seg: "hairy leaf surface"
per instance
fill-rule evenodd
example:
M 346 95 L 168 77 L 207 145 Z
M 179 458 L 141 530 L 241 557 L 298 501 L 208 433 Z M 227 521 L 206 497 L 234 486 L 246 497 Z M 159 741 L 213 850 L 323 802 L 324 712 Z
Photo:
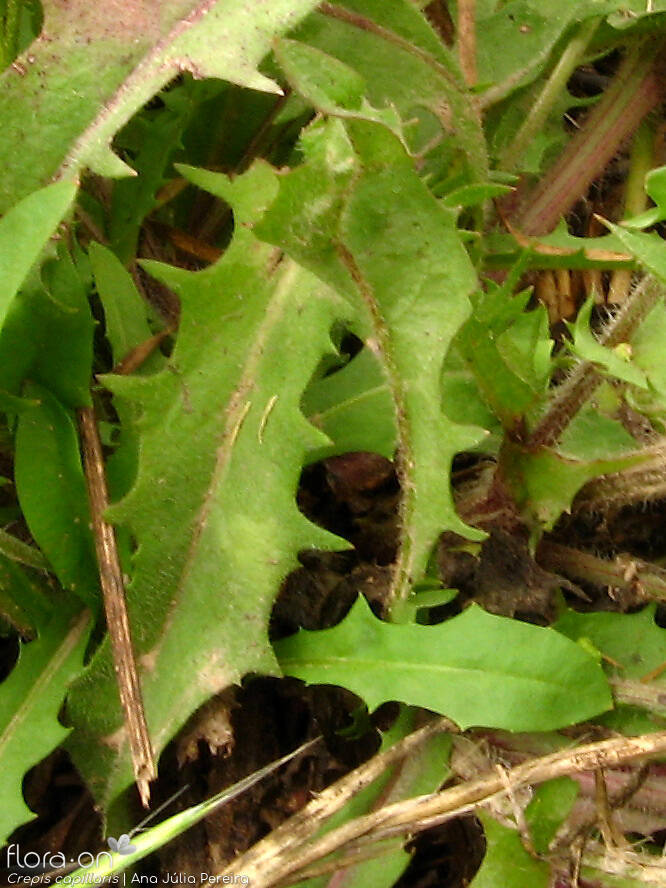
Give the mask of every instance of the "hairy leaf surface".
M 455 618 L 434 626 L 388 624 L 375 618 L 361 596 L 341 625 L 317 632 L 304 630 L 275 644 L 282 671 L 311 683 L 343 685 L 361 696 L 371 709 L 386 701 L 396 700 L 436 711 L 454 720 L 463 729 L 475 726 L 503 728 L 514 731 L 548 731 L 583 720 L 611 708 L 612 699 L 600 665 L 579 646 L 551 630 L 488 614 L 474 605 Z
M 44 28 L 38 39 L 0 76 L 0 117 L 5 123 L 0 134 L 0 159 L 4 172 L 0 188 L 0 212 L 56 174 L 74 176 L 86 165 L 102 175 L 127 175 L 131 170 L 110 150 L 110 140 L 131 115 L 179 73 L 189 71 L 197 77 L 217 77 L 255 89 L 279 92 L 277 85 L 257 71 L 257 66 L 270 47 L 272 36 L 293 26 L 316 5 L 316 0 L 273 0 L 259 3 L 246 0 L 167 0 L 163 2 L 119 0 L 112 9 L 80 0 L 65 3 L 43 0 Z
M 142 681 L 148 724 L 157 752 L 200 704 L 249 672 L 276 673 L 278 667 L 267 638 L 268 615 L 280 581 L 295 564 L 298 551 L 312 546 L 345 548 L 347 544 L 310 524 L 295 507 L 295 490 L 307 451 L 326 443 L 325 437 L 306 421 L 299 407 L 303 391 L 324 354 L 332 351 L 329 331 L 334 321 L 347 315 L 348 306 L 319 280 L 253 237 L 249 226 L 275 191 L 274 173 L 263 163 L 231 184 L 220 174 L 207 174 L 218 193 L 235 206 L 237 228 L 233 243 L 218 264 L 196 274 L 150 262 L 147 268 L 177 292 L 183 304 L 178 342 L 165 370 L 149 378 L 106 377 L 107 386 L 141 408 L 139 469 L 136 484 L 125 500 L 111 510 L 111 519 L 130 529 L 138 545 L 128 601 Z M 71 697 L 71 715 L 78 730 L 74 754 L 99 798 L 108 800 L 130 783 L 132 776 L 108 647 L 106 643 Z
M 462 523 L 453 509 L 449 485 L 450 462 L 455 453 L 478 441 L 479 433 L 447 421 L 442 411 L 441 371 L 450 342 L 469 312 L 469 297 L 477 285 L 474 271 L 456 230 L 455 211 L 440 207 L 416 174 L 412 161 L 397 138 L 379 125 L 354 120 L 347 124 L 351 140 L 336 121 L 309 131 L 304 147 L 309 161 L 281 180 L 280 196 L 256 229 L 259 236 L 277 244 L 354 299 L 366 319 L 367 344 L 380 361 L 392 395 L 397 418 L 400 474 L 402 486 L 402 543 L 391 594 L 395 602 L 404 601 L 422 575 L 438 534 L 446 528 L 470 535 L 476 533 Z
M 348 0 L 341 4 L 324 4 L 294 32 L 298 39 L 315 47 L 340 60 L 362 76 L 367 88 L 367 99 L 377 109 L 396 109 L 404 122 L 412 121 L 405 135 L 413 152 L 428 151 L 428 142 L 444 130 L 450 137 L 454 152 L 464 152 L 472 180 L 478 181 L 486 179 L 488 163 L 479 115 L 465 86 L 456 57 L 443 43 L 422 13 L 408 0 Z M 292 54 L 290 69 L 285 71 L 293 86 L 319 107 L 310 89 L 312 70 L 306 66 L 296 67 L 297 58 Z M 433 164 L 433 171 L 439 179 L 443 174 L 439 157 Z M 335 70 L 330 66 L 329 76 L 334 76 Z

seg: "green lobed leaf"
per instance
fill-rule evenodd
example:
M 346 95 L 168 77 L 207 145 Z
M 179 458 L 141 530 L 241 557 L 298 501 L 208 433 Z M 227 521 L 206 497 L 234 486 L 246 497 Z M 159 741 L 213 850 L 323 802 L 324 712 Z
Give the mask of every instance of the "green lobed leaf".
M 41 36 L 0 76 L 0 116 L 6 124 L 0 135 L 0 163 L 5 171 L 0 188 L 0 212 L 56 175 L 76 176 L 86 165 L 101 175 L 122 176 L 132 172 L 109 147 L 114 134 L 159 90 L 181 72 L 189 71 L 196 77 L 217 77 L 254 89 L 280 92 L 275 83 L 257 71 L 257 65 L 270 48 L 272 37 L 297 24 L 301 18 L 317 5 L 316 0 L 274 0 L 269 4 L 258 4 L 243 0 L 170 0 L 128 9 L 125 14 L 108 15 L 108 9 L 79 0 L 64 4 L 55 0 L 42 0 L 45 21 Z
M 276 42 L 274 49 L 276 57 L 291 86 L 320 112 L 343 118 L 373 121 L 385 126 L 404 142 L 401 121 L 394 108 L 379 110 L 372 107 L 364 96 L 365 86 L 364 79 L 352 69 L 334 57 L 315 48 L 292 40 L 283 39 Z
M 634 255 L 644 266 L 661 280 L 666 282 L 666 256 L 663 249 L 663 239 L 655 232 L 650 233 L 630 231 L 621 226 L 610 223 L 606 223 L 612 232 L 619 240 L 627 251 Z
M 563 432 L 558 445 L 558 452 L 561 456 L 582 460 L 602 460 L 616 457 L 637 449 L 637 442 L 619 421 L 612 419 L 601 412 L 598 403 L 594 406 L 584 406 L 576 415 Z
M 97 608 L 99 601 L 97 564 L 91 530 L 87 492 L 79 452 L 77 431 L 72 416 L 52 394 L 35 383 L 28 383 L 25 388 L 26 395 L 39 400 L 39 405 L 19 416 L 16 434 L 15 457 L 15 481 L 18 498 L 29 529 L 63 586 L 74 592 L 89 606 Z
M 584 720 L 610 708 L 613 702 L 602 670 L 589 654 L 554 631 L 491 615 L 474 605 L 447 622 L 432 626 L 389 624 L 374 618 L 364 598 L 359 599 L 341 625 L 317 632 L 302 631 L 278 642 L 275 647 L 283 672 L 310 683 L 342 685 L 362 697 L 371 709 L 385 701 L 396 700 L 436 711 L 454 720 L 462 729 L 479 726 L 503 728 L 514 731 L 548 731 Z
M 600 269 L 607 270 L 617 268 L 635 268 L 636 264 L 625 245 L 615 232 L 601 236 L 585 238 L 570 234 L 564 219 L 560 222 L 552 232 L 527 243 L 517 244 L 514 235 L 491 231 L 486 237 L 486 245 L 489 251 L 486 261 L 489 266 L 509 267 L 517 261 L 526 262 L 529 268 Z
M 35 816 L 24 802 L 21 785 L 24 773 L 60 744 L 70 731 L 57 720 L 69 684 L 83 668 L 83 658 L 90 628 L 90 616 L 75 610 L 70 606 L 55 607 L 49 620 L 43 620 L 37 640 L 22 644 L 18 662 L 9 676 L 0 686 L 0 767 L 4 776 L 0 787 L 0 840 L 3 844 L 16 827 Z
M 445 412 L 459 421 L 467 416 L 487 430 L 497 424 L 488 411 L 508 429 L 513 429 L 524 421 L 526 415 L 544 400 L 552 366 L 550 354 L 552 349 L 546 312 L 542 306 L 527 313 L 525 307 L 530 295 L 529 290 L 509 299 L 501 288 L 489 288 L 487 292 L 475 296 L 473 314 L 463 325 L 446 357 L 444 366 Z
M 350 67 L 332 56 L 306 44 L 284 38 L 275 42 L 276 58 L 291 83 L 303 97 L 309 100 L 317 108 L 328 113 L 332 110 L 353 112 L 360 110 L 366 90 L 365 80 Z
M 128 601 L 148 723 L 157 754 L 200 704 L 249 672 L 276 673 L 278 668 L 267 635 L 270 610 L 281 580 L 297 562 L 297 552 L 309 548 L 346 548 L 346 543 L 309 523 L 296 508 L 295 494 L 302 466 L 310 450 L 328 443 L 299 410 L 302 393 L 325 354 L 333 352 L 329 329 L 349 314 L 349 307 L 318 279 L 252 236 L 251 225 L 277 190 L 276 175 L 264 162 L 232 182 L 219 174 L 189 171 L 192 178 L 201 178 L 235 208 L 236 234 L 220 262 L 198 274 L 149 262 L 146 268 L 180 295 L 182 314 L 176 346 L 163 372 L 145 378 L 104 377 L 109 389 L 141 408 L 139 474 L 130 495 L 109 511 L 113 521 L 130 530 L 137 544 Z M 77 730 L 69 746 L 99 801 L 108 802 L 133 781 L 107 641 L 70 697 L 70 713 Z
M 295 38 L 342 61 L 365 80 L 368 101 L 376 109 L 395 108 L 403 122 L 413 121 L 404 134 L 414 154 L 426 149 L 429 142 L 444 130 L 455 155 L 463 152 L 472 181 L 486 181 L 488 165 L 484 137 L 479 118 L 460 72 L 456 54 L 448 50 L 420 10 L 408 0 L 346 0 L 338 6 L 342 15 L 329 15 L 321 8 L 306 19 L 294 32 Z M 441 158 L 434 165 L 440 173 Z
M 280 180 L 280 195 L 255 230 L 258 236 L 278 245 L 355 301 L 364 320 L 368 346 L 379 359 L 391 391 L 398 420 L 399 468 L 403 490 L 401 547 L 391 595 L 397 606 L 409 596 L 413 583 L 420 579 L 439 533 L 446 528 L 477 537 L 478 533 L 461 523 L 453 506 L 448 478 L 453 455 L 479 441 L 479 431 L 454 425 L 442 412 L 441 371 L 450 343 L 469 312 L 469 297 L 477 285 L 474 270 L 456 231 L 456 213 L 439 205 L 416 174 L 413 163 L 398 140 L 382 127 L 362 121 L 347 122 L 350 140 L 337 121 L 310 129 L 305 145 L 306 163 Z
M 614 710 L 602 716 L 600 720 L 611 729 L 630 735 L 650 732 L 661 726 L 666 709 L 660 703 L 660 691 L 666 681 L 663 675 L 658 675 L 649 682 L 643 681 L 649 674 L 663 666 L 666 648 L 666 631 L 655 622 L 656 604 L 652 604 L 632 614 L 608 613 L 592 613 L 586 614 L 566 610 L 554 626 L 563 634 L 582 644 L 592 645 L 600 654 L 606 671 L 616 680 L 623 682 L 625 687 L 625 699 L 633 701 L 618 704 Z

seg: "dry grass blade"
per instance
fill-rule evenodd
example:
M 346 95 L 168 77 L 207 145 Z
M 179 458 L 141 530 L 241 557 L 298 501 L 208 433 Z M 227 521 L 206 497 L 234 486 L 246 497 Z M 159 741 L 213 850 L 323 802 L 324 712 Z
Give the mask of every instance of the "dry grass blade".
M 91 511 L 92 524 L 108 631 L 110 636 L 117 682 L 128 735 L 137 787 L 144 806 L 148 806 L 150 794 L 149 783 L 157 776 L 151 743 L 145 718 L 141 692 L 133 650 L 122 575 L 113 528 L 103 517 L 109 504 L 102 450 L 93 407 L 79 408 L 78 417 L 82 445 L 84 466 Z
M 313 799 L 300 811 L 234 861 L 229 868 L 218 874 L 218 883 L 222 882 L 224 876 L 240 872 L 247 874 L 253 886 L 266 886 L 275 884 L 292 872 L 296 868 L 289 861 L 297 859 L 301 849 L 326 821 L 358 793 L 370 784 L 391 765 L 408 755 L 437 734 L 444 732 L 458 732 L 456 727 L 449 719 L 441 718 L 413 732 L 390 748 L 372 758 L 336 782 Z M 307 860 L 307 865 L 320 858 L 316 856 Z
M 395 803 L 350 821 L 310 842 L 323 820 L 344 804 L 364 771 L 379 773 L 374 759 L 336 783 L 265 839 L 236 860 L 219 876 L 228 876 L 240 871 L 247 875 L 254 888 L 269 888 L 290 878 L 296 882 L 302 870 L 334 852 L 359 845 L 359 840 L 373 841 L 400 833 L 413 833 L 446 821 L 486 804 L 499 796 L 555 778 L 603 768 L 613 768 L 650 756 L 666 752 L 666 731 L 635 737 L 619 737 L 560 751 L 530 760 L 499 775 L 495 770 L 486 776 L 436 793 Z M 422 742 L 422 732 L 415 732 L 402 743 Z M 394 747 L 382 756 L 394 752 Z

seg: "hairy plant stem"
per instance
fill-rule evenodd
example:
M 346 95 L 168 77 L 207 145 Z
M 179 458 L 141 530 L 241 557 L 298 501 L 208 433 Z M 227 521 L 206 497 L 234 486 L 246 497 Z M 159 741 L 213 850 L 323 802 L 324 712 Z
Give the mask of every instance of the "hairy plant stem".
M 611 560 L 545 539 L 540 542 L 537 551 L 537 559 L 540 565 L 549 570 L 579 581 L 585 581 L 598 586 L 615 588 L 621 591 L 640 591 L 645 599 L 666 601 L 666 571 L 651 563 L 626 555 L 619 555 Z
M 572 139 L 554 167 L 545 176 L 534 191 L 526 195 L 522 202 L 522 209 L 513 220 L 519 229 L 529 235 L 543 235 L 552 230 L 560 219 L 587 190 L 590 184 L 601 174 L 608 163 L 647 114 L 661 101 L 663 90 L 659 57 L 664 45 L 661 40 L 646 40 L 632 45 L 621 65 L 613 82 L 580 129 Z
M 589 482 L 580 492 L 576 498 L 573 508 L 574 512 L 591 512 L 606 513 L 612 510 L 616 510 L 626 505 L 644 503 L 666 498 L 666 442 L 660 440 L 656 445 L 645 447 L 641 452 L 643 459 L 638 463 L 619 472 L 602 476 Z
M 546 412 L 529 436 L 525 446 L 530 449 L 553 446 L 569 423 L 602 382 L 603 378 L 597 371 L 592 363 L 580 362 L 574 369 L 564 382 L 557 388 Z M 598 340 L 603 344 L 611 348 L 630 340 L 642 320 L 664 294 L 663 285 L 650 276 L 646 276 L 630 295 L 620 310 L 604 330 Z
M 600 18 L 594 18 L 581 24 L 566 46 L 558 62 L 548 78 L 536 100 L 532 105 L 528 114 L 511 143 L 505 148 L 500 157 L 499 166 L 509 172 L 515 168 L 523 153 L 542 127 L 554 104 L 566 89 L 566 84 L 577 66 L 600 22 Z

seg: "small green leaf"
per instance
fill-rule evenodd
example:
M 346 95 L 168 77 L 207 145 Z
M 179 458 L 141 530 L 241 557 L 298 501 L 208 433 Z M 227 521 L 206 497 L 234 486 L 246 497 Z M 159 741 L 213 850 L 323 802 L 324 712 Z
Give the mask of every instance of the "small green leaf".
M 561 777 L 547 782 L 535 788 L 533 796 L 525 811 L 526 821 L 529 827 L 535 849 L 539 855 L 547 855 L 548 847 L 562 823 L 569 813 L 578 795 L 580 787 L 577 782 L 568 777 Z
M 528 517 L 547 530 L 551 529 L 562 513 L 568 511 L 576 494 L 587 481 L 604 474 L 615 472 L 639 463 L 647 458 L 643 453 L 635 451 L 623 456 L 619 455 L 613 458 L 580 460 L 569 458 L 553 450 L 545 448 L 536 453 L 506 439 L 502 448 L 503 471 L 515 501 Z
M 583 650 L 554 631 L 487 614 L 475 605 L 447 622 L 433 626 L 387 624 L 374 617 L 363 597 L 359 599 L 341 625 L 314 633 L 304 630 L 275 644 L 282 671 L 310 683 L 342 685 L 362 697 L 371 709 L 386 701 L 395 700 L 437 711 L 453 719 L 463 729 L 473 726 L 497 727 L 515 731 L 547 731 L 582 721 L 610 708 L 613 702 L 602 669 Z
M 20 393 L 23 381 L 27 378 L 49 389 L 65 406 L 73 408 L 89 405 L 94 326 L 88 299 L 89 282 L 83 271 L 73 260 L 66 249 L 60 249 L 58 259 L 47 262 L 42 269 L 43 286 L 34 285 L 21 291 L 13 302 L 0 335 L 0 387 L 13 394 Z
M 73 591 L 88 605 L 98 607 L 98 572 L 92 536 L 89 525 L 90 519 L 86 487 L 79 454 L 78 438 L 73 418 L 50 392 L 31 382 L 26 387 L 26 396 L 39 399 L 40 405 L 19 417 L 16 438 L 15 475 L 18 498 L 30 531 L 64 587 Z
M 606 671 L 625 687 L 625 702 L 620 703 L 611 711 L 601 716 L 600 721 L 609 728 L 628 735 L 650 732 L 661 727 L 665 710 L 660 703 L 660 691 L 664 684 L 664 675 L 659 675 L 654 679 L 655 684 L 642 682 L 643 678 L 663 666 L 666 655 L 666 631 L 655 622 L 656 604 L 651 604 L 634 614 L 565 612 L 556 623 L 556 629 L 579 643 L 584 639 L 600 652 Z
M 621 380 L 645 389 L 647 388 L 647 381 L 643 372 L 626 358 L 621 352 L 603 346 L 592 333 L 590 329 L 590 319 L 595 300 L 591 296 L 581 308 L 572 329 L 574 337 L 573 343 L 568 346 L 579 357 L 602 368 L 610 374 Z
M 337 107 L 344 110 L 353 111 L 360 109 L 365 90 L 365 81 L 360 75 L 347 65 L 332 56 L 306 44 L 284 38 L 275 42 L 276 57 L 294 87 L 317 108 L 328 111 Z
M 0 529 L 0 553 L 13 560 L 26 565 L 40 570 L 44 570 L 48 569 L 48 563 L 39 550 L 23 542 L 4 530 Z
M 619 240 L 627 251 L 633 255 L 662 281 L 666 281 L 666 256 L 663 238 L 654 232 L 647 233 L 630 231 L 619 225 L 607 223 L 611 231 Z
M 7 212 L 0 221 L 0 325 L 1 329 L 11 301 L 47 242 L 73 201 L 77 189 L 75 183 L 64 181 L 49 185 L 27 196 Z
M 21 786 L 23 775 L 62 742 L 69 732 L 57 719 L 69 684 L 82 668 L 90 621 L 89 614 L 74 611 L 71 606 L 61 606 L 54 609 L 51 620 L 42 627 L 36 640 L 22 644 L 18 662 L 9 676 L 0 686 L 0 768 L 3 778 L 0 788 L 0 842 L 4 842 L 17 826 L 35 816 L 24 803 Z
M 365 98 L 365 81 L 356 71 L 334 57 L 306 44 L 284 38 L 275 44 L 275 55 L 292 87 L 319 111 L 344 118 L 370 120 L 385 126 L 402 139 L 401 120 L 393 108 L 379 110 L 372 107 Z
M 344 367 L 312 383 L 305 392 L 303 399 L 303 410 L 313 424 L 324 432 L 333 442 L 332 446 L 312 454 L 312 460 L 321 459 L 334 454 L 362 451 L 373 451 L 393 460 L 397 442 L 397 431 L 394 406 L 388 382 L 376 357 L 368 348 L 364 348 Z
M 585 461 L 611 459 L 636 450 L 638 444 L 621 423 L 599 412 L 598 407 L 587 406 L 580 410 L 562 434 L 557 450 L 562 456 Z
M 501 824 L 485 813 L 477 814 L 483 826 L 486 840 L 486 853 L 480 869 L 469 885 L 469 888 L 521 888 L 547 888 L 550 881 L 550 868 L 547 863 L 533 858 L 526 850 L 517 831 Z
M 625 220 L 621 224 L 623 228 L 639 229 L 651 226 L 666 219 L 666 165 L 652 170 L 645 176 L 645 190 L 656 206 L 638 215 Z
M 575 641 L 581 638 L 588 638 L 608 661 L 619 665 L 612 670 L 625 678 L 640 678 L 661 665 L 666 658 L 666 630 L 655 622 L 656 604 L 650 604 L 639 612 L 631 614 L 611 613 L 584 613 L 568 610 L 560 617 L 554 627 L 559 632 Z
M 103 304 L 107 337 L 111 345 L 114 364 L 118 364 L 135 347 L 151 337 L 153 333 L 147 321 L 146 304 L 138 292 L 130 275 L 115 255 L 107 248 L 97 243 L 90 243 L 89 255 L 98 293 Z

